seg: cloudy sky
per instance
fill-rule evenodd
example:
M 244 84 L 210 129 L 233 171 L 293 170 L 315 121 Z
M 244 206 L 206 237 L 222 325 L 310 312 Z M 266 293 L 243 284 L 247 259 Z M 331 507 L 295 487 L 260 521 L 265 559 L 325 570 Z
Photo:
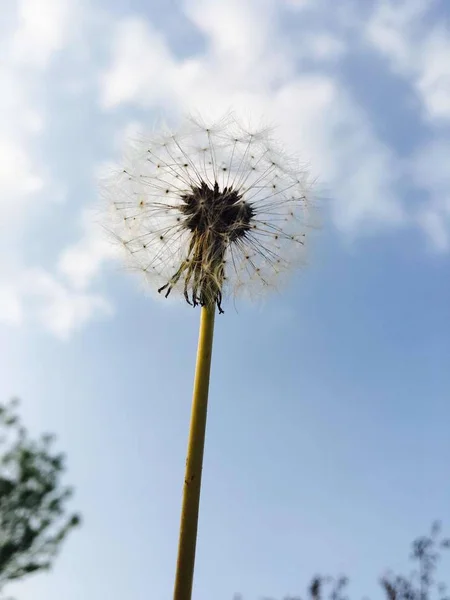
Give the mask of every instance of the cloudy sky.
M 409 542 L 439 517 L 450 527 L 449 436 L 450 280 L 450 11 L 445 0 L 343 0 L 336 4 L 320 0 L 12 0 L 3 7 L 0 19 L 0 289 L 1 399 L 20 395 L 24 418 L 32 431 L 54 430 L 68 456 L 68 480 L 78 488 L 74 506 L 83 512 L 85 525 L 70 538 L 52 574 L 37 576 L 11 589 L 22 600 L 169 599 L 172 587 L 199 312 L 182 303 L 158 299 L 117 263 L 96 222 L 97 179 L 104 163 L 118 158 L 126 132 L 153 128 L 163 120 L 174 125 L 187 110 L 214 117 L 231 108 L 246 119 L 270 121 L 286 148 L 308 162 L 320 185 L 320 228 L 309 233 L 308 265 L 294 275 L 289 289 L 254 306 L 229 301 L 217 322 L 194 595 L 197 600 L 229 600 L 239 590 L 246 600 L 301 592 L 314 572 L 351 575 L 353 597 L 376 596 L 376 579 L 387 567 L 406 568 Z

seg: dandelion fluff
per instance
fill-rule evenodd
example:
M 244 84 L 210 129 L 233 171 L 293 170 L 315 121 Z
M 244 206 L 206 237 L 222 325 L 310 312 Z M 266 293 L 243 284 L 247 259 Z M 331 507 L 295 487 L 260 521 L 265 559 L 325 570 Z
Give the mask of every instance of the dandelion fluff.
M 192 306 L 216 305 L 221 313 L 223 297 L 239 295 L 259 296 L 265 291 L 278 285 L 280 279 L 303 259 L 310 209 L 310 186 L 305 168 L 276 147 L 268 130 L 248 131 L 231 114 L 217 123 L 208 124 L 189 117 L 177 133 L 158 134 L 149 139 L 143 137 L 130 142 L 125 153 L 122 166 L 118 167 L 103 180 L 102 191 L 108 211 L 106 226 L 125 251 L 130 266 L 142 272 L 150 283 L 166 296 L 179 292 Z

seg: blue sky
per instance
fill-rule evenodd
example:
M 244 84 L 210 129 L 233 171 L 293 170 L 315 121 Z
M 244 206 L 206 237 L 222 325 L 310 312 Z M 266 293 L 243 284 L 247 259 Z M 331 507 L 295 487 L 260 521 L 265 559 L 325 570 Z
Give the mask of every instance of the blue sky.
M 118 264 L 96 225 L 97 175 L 105 163 L 118 157 L 126 132 L 151 128 L 162 118 L 175 125 L 185 111 L 194 110 L 213 116 L 233 107 L 242 116 L 270 120 L 287 149 L 308 160 L 320 183 L 322 228 L 309 234 L 308 265 L 293 275 L 289 288 L 254 305 L 228 301 L 225 314 L 217 319 L 194 594 L 197 600 L 227 600 L 240 591 L 246 599 L 301 593 L 315 572 L 351 575 L 351 595 L 377 597 L 377 578 L 387 567 L 406 569 L 409 542 L 437 517 L 450 524 L 450 489 L 445 475 L 450 456 L 448 391 L 450 387 L 449 262 L 450 205 L 448 159 L 450 151 L 450 14 L 444 2 L 343 1 L 333 8 L 323 0 L 220 0 L 79 2 L 74 0 L 17 0 L 2 12 L 0 84 L 0 291 L 1 397 L 21 396 L 23 415 L 32 431 L 54 430 L 68 456 L 68 480 L 77 487 L 74 506 L 83 512 L 85 525 L 67 542 L 52 574 L 39 575 L 10 589 L 22 600 L 166 599 L 171 597 L 199 312 L 180 302 L 161 300 Z

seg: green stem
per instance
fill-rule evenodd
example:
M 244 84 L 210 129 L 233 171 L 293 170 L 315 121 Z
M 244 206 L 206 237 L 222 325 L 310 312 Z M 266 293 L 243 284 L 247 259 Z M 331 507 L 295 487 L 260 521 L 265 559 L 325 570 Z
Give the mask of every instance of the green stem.
M 177 565 L 174 592 L 174 600 L 191 600 L 198 522 L 202 469 L 204 449 L 211 361 L 215 312 L 215 305 L 202 307 L 199 334 L 190 426 L 181 516 Z

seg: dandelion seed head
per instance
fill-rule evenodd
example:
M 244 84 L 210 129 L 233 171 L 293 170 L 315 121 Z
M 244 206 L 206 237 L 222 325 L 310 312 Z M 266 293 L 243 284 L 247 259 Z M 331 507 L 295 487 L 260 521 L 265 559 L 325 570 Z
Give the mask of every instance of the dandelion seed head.
M 222 299 L 227 296 L 243 294 L 253 297 L 277 285 L 288 272 L 302 261 L 311 204 L 311 189 L 306 168 L 276 147 L 268 130 L 247 131 L 231 114 L 216 123 L 207 123 L 189 117 L 179 132 L 158 135 L 149 140 L 144 137 L 129 143 L 122 164 L 102 181 L 102 193 L 105 203 L 105 226 L 121 244 L 132 268 L 141 271 L 147 280 L 166 296 L 179 292 L 189 304 L 203 306 L 213 304 L 222 312 Z

